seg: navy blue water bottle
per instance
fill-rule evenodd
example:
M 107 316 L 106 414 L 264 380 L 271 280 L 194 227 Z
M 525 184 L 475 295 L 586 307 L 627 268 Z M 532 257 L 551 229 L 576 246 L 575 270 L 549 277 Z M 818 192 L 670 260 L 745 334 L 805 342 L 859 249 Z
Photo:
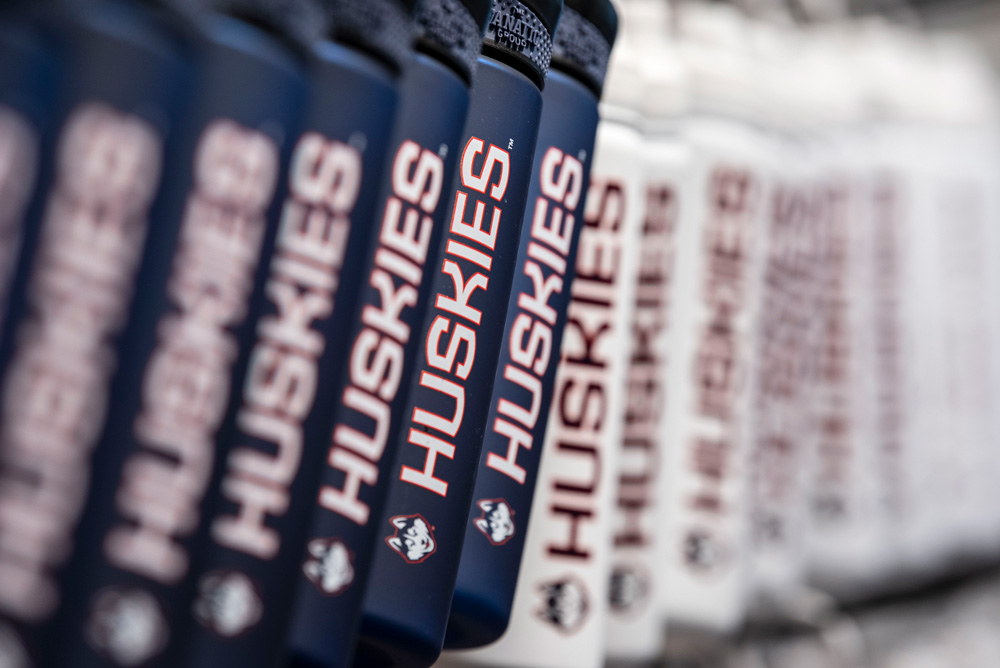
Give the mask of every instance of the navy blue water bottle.
M 469 86 L 491 5 L 490 0 L 424 0 L 418 7 L 416 48 L 403 69 L 400 106 L 379 194 L 379 208 L 359 276 L 364 280 L 356 312 L 346 329 L 350 334 L 346 348 L 349 363 L 335 386 L 337 402 L 322 453 L 322 476 L 302 561 L 298 568 L 298 591 L 289 644 L 295 667 L 346 668 L 350 666 L 367 577 L 391 466 L 404 417 L 407 383 L 413 368 L 445 218 L 450 209 L 449 193 L 469 101 Z
M 25 232 L 17 273 L 9 292 L 4 341 L 0 355 L 0 664 L 38 666 L 61 638 L 55 633 L 56 614 L 68 594 L 64 571 L 77 543 L 74 535 L 92 479 L 91 456 L 107 414 L 111 384 L 144 245 L 152 219 L 150 211 L 161 181 L 165 141 L 173 135 L 171 124 L 185 78 L 185 66 L 177 47 L 147 6 L 113 0 L 43 2 L 32 7 L 31 26 L 44 41 L 29 47 L 39 58 L 49 44 L 65 77 L 53 103 L 30 92 L 20 99 L 33 120 L 49 124 L 52 140 L 40 153 L 37 206 L 31 205 L 22 227 Z M 40 94 L 46 75 L 39 70 L 24 74 L 21 82 Z M 3 60 L 4 79 L 15 75 L 13 61 Z
M 510 615 L 546 428 L 568 305 L 598 120 L 598 101 L 617 28 L 617 16 L 609 0 L 566 0 L 554 40 L 551 66 L 542 96 L 543 108 L 527 205 L 490 406 L 445 642 L 447 648 L 470 648 L 489 644 L 504 634 Z
M 376 199 L 397 104 L 399 66 L 410 50 L 412 35 L 412 4 L 395 0 L 327 0 L 328 27 L 313 45 L 309 72 L 310 92 L 301 133 L 295 140 L 274 255 L 256 298 L 260 312 L 249 357 L 235 376 L 236 393 L 222 436 L 228 450 L 205 506 L 206 540 L 195 565 L 196 590 L 193 605 L 183 611 L 186 626 L 172 663 L 190 668 L 225 666 L 276 666 L 283 656 L 299 564 L 322 463 L 327 451 L 332 408 L 340 396 L 336 384 L 346 358 L 347 324 L 352 320 L 361 281 L 361 262 L 375 219 Z
M 431 666 L 441 651 L 466 524 L 467 514 L 487 416 L 527 195 L 541 109 L 541 92 L 548 69 L 553 34 L 562 6 L 561 0 L 495 0 L 473 82 L 467 121 L 459 149 L 457 179 L 430 294 L 430 301 L 419 335 L 418 355 L 411 378 L 396 459 L 390 471 L 388 498 L 380 522 L 355 661 L 358 666 Z
M 251 292 L 272 250 L 282 199 L 282 174 L 297 130 L 306 88 L 303 72 L 305 45 L 318 8 L 313 1 L 217 0 L 186 36 L 197 71 L 180 114 L 168 118 L 179 126 L 165 166 L 160 206 L 154 211 L 134 304 L 111 394 L 109 418 L 95 453 L 92 490 L 77 538 L 79 548 L 68 572 L 68 597 L 61 614 L 57 666 L 173 666 L 166 653 L 188 604 L 191 559 L 197 548 L 202 503 L 217 459 L 219 428 L 230 404 L 232 373 L 252 338 Z
M 51 127 L 55 92 L 60 68 L 56 55 L 44 36 L 25 14 L 23 3 L 17 2 L 8 7 L 0 3 L 0 76 L 0 347 L 7 338 L 4 328 L 12 285 L 16 278 L 19 258 L 31 259 L 38 236 L 38 225 L 25 225 L 26 220 L 38 220 L 45 189 L 37 186 L 42 182 L 40 165 L 43 152 L 52 150 Z

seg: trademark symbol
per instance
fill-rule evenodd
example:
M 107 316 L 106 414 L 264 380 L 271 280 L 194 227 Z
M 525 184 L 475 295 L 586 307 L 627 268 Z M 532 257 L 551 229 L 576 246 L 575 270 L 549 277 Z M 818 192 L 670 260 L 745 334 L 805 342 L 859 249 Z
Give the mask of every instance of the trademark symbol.
M 439 157 L 444 158 L 447 156 L 448 152 L 448 146 L 445 144 L 441 144 L 439 148 L 438 153 Z
M 508 146 L 508 150 L 512 150 L 513 149 L 514 141 L 511 137 L 509 140 Z

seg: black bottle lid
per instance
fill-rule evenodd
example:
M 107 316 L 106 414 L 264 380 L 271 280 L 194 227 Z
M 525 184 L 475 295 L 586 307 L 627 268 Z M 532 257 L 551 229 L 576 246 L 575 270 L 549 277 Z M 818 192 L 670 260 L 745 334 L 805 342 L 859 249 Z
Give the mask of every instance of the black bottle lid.
M 553 38 L 563 5 L 562 0 L 493 0 L 493 13 L 484 36 L 483 53 L 508 63 L 526 74 L 542 89 L 552 55 Z
M 523 4 L 536 14 L 550 34 L 550 36 L 554 34 L 564 5 L 563 0 L 521 0 Z
M 426 51 L 449 64 L 468 82 L 475 68 L 475 62 L 481 50 L 483 34 L 492 9 L 492 0 L 421 0 L 416 11 L 417 48 Z
M 609 0 L 565 0 L 565 6 L 554 38 L 552 66 L 578 78 L 600 97 L 602 92 L 610 55 L 616 37 L 618 22 L 617 13 Z
M 324 13 L 321 0 L 210 0 L 206 3 L 211 10 L 255 24 L 300 48 L 304 48 L 318 37 L 324 23 Z M 190 5 L 198 3 L 186 2 Z
M 413 15 L 417 0 L 324 0 L 327 9 L 328 19 L 326 34 L 330 38 L 368 52 L 397 71 L 413 43 Z

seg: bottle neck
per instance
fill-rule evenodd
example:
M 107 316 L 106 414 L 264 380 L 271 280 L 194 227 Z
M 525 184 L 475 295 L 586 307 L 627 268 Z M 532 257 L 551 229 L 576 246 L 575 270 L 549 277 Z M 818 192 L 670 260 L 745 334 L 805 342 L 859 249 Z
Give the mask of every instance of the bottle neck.
M 526 5 L 518 0 L 508 0 L 504 2 L 494 2 L 494 12 L 485 32 L 482 50 L 483 55 L 499 61 L 525 74 L 539 89 L 543 89 L 553 50 L 553 43 L 551 34 L 537 15 Z

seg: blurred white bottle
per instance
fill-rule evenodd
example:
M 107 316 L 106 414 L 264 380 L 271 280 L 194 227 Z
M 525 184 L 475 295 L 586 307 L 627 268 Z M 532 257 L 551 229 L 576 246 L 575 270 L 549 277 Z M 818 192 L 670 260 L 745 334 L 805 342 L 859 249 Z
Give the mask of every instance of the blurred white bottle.
M 880 444 L 885 490 L 885 508 L 889 513 L 891 542 L 896 551 L 882 574 L 873 573 L 872 585 L 907 588 L 939 571 L 955 534 L 947 519 L 953 515 L 955 492 L 950 492 L 962 441 L 955 429 L 953 381 L 950 365 L 950 317 L 953 307 L 946 298 L 951 277 L 942 275 L 942 255 L 937 231 L 943 202 L 951 196 L 948 133 L 943 130 L 941 100 L 925 94 L 932 81 L 933 62 L 924 38 L 905 29 L 884 27 L 873 36 L 871 65 L 885 96 L 884 114 L 878 121 L 880 179 L 876 193 L 876 287 L 885 299 L 876 312 L 876 367 L 878 371 Z
M 622 5 L 623 24 L 633 47 L 640 53 L 639 66 L 642 94 L 640 104 L 642 137 L 643 211 L 638 280 L 630 339 L 629 386 L 625 408 L 621 467 L 614 524 L 608 627 L 608 656 L 614 663 L 650 663 L 659 657 L 663 648 L 663 619 L 659 602 L 665 590 L 664 571 L 661 563 L 665 539 L 664 514 L 665 411 L 669 410 L 666 392 L 666 371 L 670 363 L 669 338 L 677 227 L 691 191 L 686 188 L 691 154 L 679 134 L 679 115 L 684 109 L 684 73 L 669 42 L 670 16 L 666 0 L 629 0 Z
M 822 179 L 820 143 L 810 134 L 815 132 L 814 70 L 808 63 L 809 44 L 795 36 L 790 27 L 777 23 L 778 15 L 767 22 L 758 19 L 748 24 L 756 67 L 763 127 L 767 143 L 767 167 L 771 184 L 762 222 L 766 229 L 764 279 L 751 307 L 757 314 L 749 365 L 749 410 L 742 416 L 741 445 L 749 454 L 747 498 L 751 557 L 750 580 L 750 615 L 765 618 L 795 616 L 804 575 L 803 542 L 805 514 L 805 468 L 810 426 L 810 364 L 815 358 L 816 321 L 822 314 L 817 307 L 820 276 L 819 234 L 837 204 L 834 190 Z
M 762 278 L 765 230 L 762 224 L 768 188 L 767 145 L 754 126 L 754 73 L 745 52 L 741 16 L 729 5 L 690 2 L 678 5 L 677 51 L 689 76 L 690 110 L 681 123 L 682 140 L 691 150 L 689 206 L 683 208 L 678 226 L 668 373 L 663 526 L 663 608 L 671 634 L 691 630 L 715 636 L 736 631 L 745 613 L 750 556 L 747 527 L 746 483 L 748 454 L 738 429 L 749 406 L 748 377 L 755 314 L 752 309 Z
M 937 345 L 942 359 L 939 398 L 941 402 L 941 437 L 932 441 L 928 469 L 933 475 L 934 488 L 921 493 L 922 509 L 928 516 L 926 529 L 938 546 L 917 565 L 933 575 L 949 568 L 963 568 L 988 553 L 988 543 L 997 527 L 983 524 L 984 508 L 989 506 L 996 455 L 990 436 L 989 416 L 995 395 L 990 370 L 995 349 L 990 320 L 997 294 L 991 285 L 990 271 L 992 235 L 990 229 L 1000 222 L 989 201 L 996 188 L 995 149 L 984 132 L 995 117 L 994 82 L 981 74 L 980 57 L 956 39 L 926 37 L 923 41 L 925 87 L 937 91 L 923 121 L 932 128 L 926 134 L 930 149 L 933 186 L 922 193 L 928 201 L 936 283 L 939 291 L 939 312 L 936 319 Z
M 837 225 L 829 230 L 826 294 L 829 321 L 822 340 L 816 402 L 817 438 L 814 448 L 809 555 L 810 581 L 841 599 L 864 597 L 891 586 L 901 574 L 899 545 L 909 502 L 906 482 L 913 469 L 907 463 L 916 449 L 907 435 L 912 399 L 905 384 L 915 371 L 908 355 L 913 343 L 904 336 L 909 319 L 905 296 L 911 244 L 907 235 L 910 212 L 907 200 L 912 183 L 899 142 L 898 112 L 907 99 L 911 72 L 887 40 L 891 29 L 875 21 L 839 35 L 831 34 L 831 58 L 836 54 L 839 68 L 829 70 L 850 73 L 844 90 L 854 86 L 857 108 L 845 107 L 845 121 L 832 135 L 843 149 L 841 171 L 849 192 L 845 237 Z M 844 282 L 836 280 L 838 245 L 848 254 L 842 266 Z

